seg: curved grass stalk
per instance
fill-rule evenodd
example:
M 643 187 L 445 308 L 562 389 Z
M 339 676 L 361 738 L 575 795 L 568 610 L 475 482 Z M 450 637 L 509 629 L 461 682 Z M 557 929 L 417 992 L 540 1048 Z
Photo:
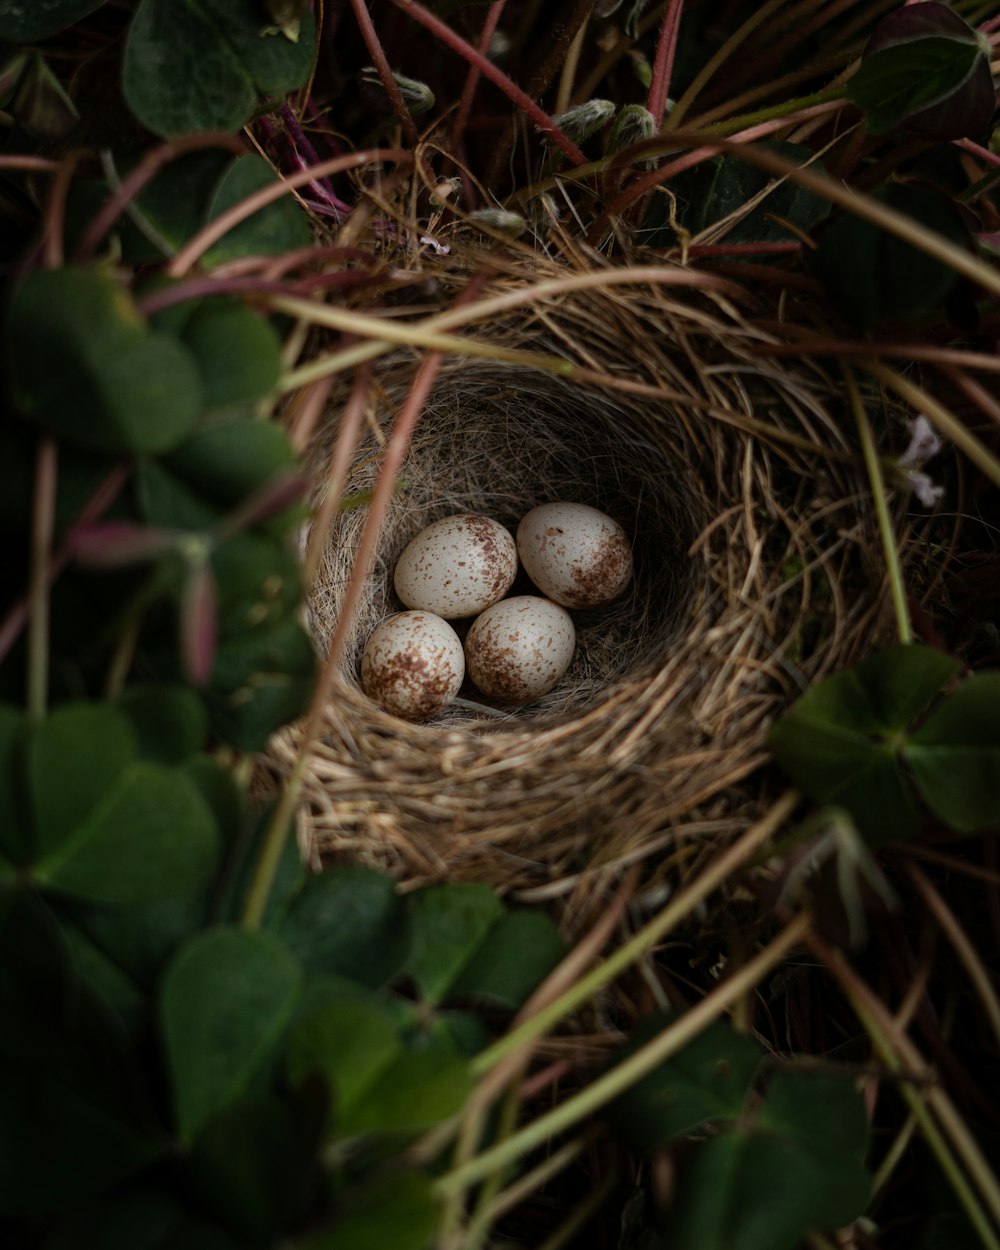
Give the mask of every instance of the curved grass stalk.
M 1000 1183 L 943 1088 L 930 1083 L 922 1094 L 905 1078 L 905 1073 L 923 1073 L 928 1069 L 917 1049 L 899 1029 L 884 1005 L 849 965 L 840 952 L 828 946 L 818 935 L 811 933 L 806 938 L 807 943 L 837 981 L 870 1038 L 881 1059 L 892 1072 L 903 1075 L 899 1088 L 930 1147 L 984 1245 L 990 1250 L 1000 1250 Z M 973 1180 L 983 1203 L 974 1191 L 969 1178 Z
M 564 1017 L 588 1000 L 655 945 L 733 873 L 745 865 L 788 818 L 799 800 L 798 792 L 789 789 L 764 816 L 706 868 L 698 878 L 684 889 L 651 921 L 632 938 L 595 969 L 583 976 L 558 998 L 475 1057 L 472 1062 L 473 1074 L 483 1075 L 506 1058 L 545 1034 Z
M 980 1005 L 994 1032 L 996 1039 L 1000 1044 L 1000 999 L 992 983 L 990 975 L 961 925 L 958 919 L 921 869 L 911 862 L 907 866 L 908 875 L 963 964 L 979 1000 Z
M 889 511 L 883 474 L 870 423 L 864 407 L 853 371 L 842 360 L 841 365 L 847 387 L 849 403 L 855 418 L 872 493 L 897 625 L 898 640 L 905 645 L 913 642 L 913 633 L 900 560 L 895 538 L 895 533 Z
M 526 1126 L 506 1141 L 489 1149 L 468 1163 L 440 1178 L 435 1187 L 441 1197 L 480 1181 L 594 1114 L 690 1042 L 754 987 L 804 940 L 811 926 L 811 917 L 802 915 L 790 922 L 768 946 L 654 1039 L 576 1095 Z

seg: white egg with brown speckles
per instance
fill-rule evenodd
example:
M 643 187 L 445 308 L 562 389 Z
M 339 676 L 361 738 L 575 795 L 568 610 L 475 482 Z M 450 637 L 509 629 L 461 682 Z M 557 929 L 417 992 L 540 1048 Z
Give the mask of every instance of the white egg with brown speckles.
M 432 612 L 447 619 L 457 619 L 475 615 L 503 598 L 513 582 L 517 569 L 517 552 L 514 538 L 506 528 L 491 518 L 478 514 L 459 514 L 436 521 L 419 533 L 402 552 L 395 568 L 394 583 L 397 594 L 407 607 Z
M 575 609 L 595 608 L 610 603 L 625 591 L 633 576 L 633 554 L 627 535 L 619 523 L 596 508 L 577 503 L 557 502 L 538 506 L 523 517 L 518 527 L 516 543 L 522 566 L 541 593 L 562 606 Z
M 552 689 L 567 671 L 575 651 L 575 628 L 571 617 L 562 607 L 546 599 L 534 596 L 517 596 L 497 603 L 482 613 L 471 626 L 465 644 L 466 663 L 470 678 L 483 693 L 502 702 L 518 704 L 537 699 Z
M 462 644 L 453 628 L 439 616 L 421 610 L 396 613 L 379 624 L 370 636 L 363 652 L 361 668 L 362 683 L 367 694 L 387 712 L 408 720 L 420 720 L 432 717 L 448 705 L 458 692 L 464 677 L 465 662 Z

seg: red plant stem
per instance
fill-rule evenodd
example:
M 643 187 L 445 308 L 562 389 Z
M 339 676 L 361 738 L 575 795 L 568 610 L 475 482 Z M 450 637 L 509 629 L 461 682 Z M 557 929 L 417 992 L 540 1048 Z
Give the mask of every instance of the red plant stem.
M 9 155 L 0 155 L 0 169 L 8 169 L 27 172 L 54 172 L 60 168 L 59 162 L 46 158 L 29 156 Z
M 457 152 L 462 142 L 481 74 L 480 68 L 471 64 L 464 86 L 451 135 L 451 146 L 453 151 Z M 485 59 L 507 0 L 494 0 L 487 12 L 481 33 L 477 50 Z
M 90 257 L 99 243 L 118 217 L 165 165 L 186 154 L 212 147 L 227 148 L 238 156 L 246 152 L 243 143 L 229 135 L 221 133 L 202 133 L 168 141 L 147 153 L 123 180 L 92 220 L 78 243 L 74 256 L 75 261 L 83 261 Z
M 967 138 L 952 140 L 954 145 L 968 152 L 992 167 L 1000 167 L 1000 156 L 979 144 Z
M 63 541 L 58 551 L 48 562 L 48 583 L 50 587 L 69 561 L 73 550 L 73 537 L 77 529 L 91 524 L 100 518 L 120 492 L 131 471 L 130 466 L 122 464 L 115 467 L 103 480 L 82 510 L 76 524 Z M 27 622 L 29 614 L 29 597 L 25 594 L 10 610 L 0 626 L 0 663 L 5 658 Z
M 368 149 L 327 160 L 299 173 L 283 177 L 281 181 L 267 185 L 209 223 L 177 253 L 166 269 L 167 276 L 174 278 L 182 277 L 210 247 L 238 224 L 282 196 L 325 175 L 338 173 L 375 162 L 388 161 L 412 164 L 415 156 L 407 149 Z
M 981 24 L 978 28 L 979 33 L 985 34 L 989 34 L 1000 28 L 1000 14 L 993 18 L 989 19 Z
M 376 272 L 338 271 L 330 273 L 307 275 L 293 281 L 285 281 L 255 276 L 239 276 L 220 278 L 205 276 L 171 287 L 160 288 L 137 301 L 137 308 L 145 317 L 151 317 L 168 308 L 191 299 L 214 295 L 263 294 L 300 298 L 318 290 L 357 287 L 385 280 Z
M 368 10 L 366 0 L 351 0 L 353 10 L 364 41 L 408 142 L 415 147 L 419 142 L 419 133 L 392 72 Z
M 306 388 L 302 399 L 288 424 L 290 440 L 297 453 L 303 455 L 311 443 L 315 430 L 326 407 L 334 382 L 334 375 L 321 379 Z
M 669 0 L 664 14 L 657 45 L 646 109 L 652 114 L 658 129 L 662 122 L 669 93 L 684 0 Z
M 543 110 L 501 70 L 442 21 L 414 0 L 391 0 L 394 4 L 431 32 L 454 51 L 479 69 L 481 73 L 501 89 L 564 154 L 576 166 L 586 164 L 586 157 L 559 128 L 552 117 Z
M 29 718 L 37 723 L 44 718 L 48 699 L 49 636 L 49 591 L 51 576 L 52 543 L 54 531 L 58 457 L 57 445 L 51 436 L 45 434 L 39 442 L 36 464 L 31 541 L 31 572 L 29 592 L 30 627 L 28 643 L 28 673 L 27 701 Z

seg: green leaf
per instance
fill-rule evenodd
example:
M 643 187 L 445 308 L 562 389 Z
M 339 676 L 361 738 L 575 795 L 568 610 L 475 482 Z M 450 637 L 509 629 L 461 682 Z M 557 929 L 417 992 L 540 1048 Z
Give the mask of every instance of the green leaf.
M 321 1007 L 298 1019 L 287 1041 L 286 1066 L 288 1078 L 293 1085 L 302 1085 L 312 1074 L 323 1077 L 331 1091 L 334 1111 L 332 1131 L 340 1133 L 342 1116 L 349 1115 L 364 1102 L 377 1078 L 399 1056 L 401 1045 L 397 1025 L 383 1006 L 373 1001 L 342 1001 Z
M 138 502 L 144 520 L 152 527 L 205 533 L 213 528 L 221 518 L 220 511 L 199 495 L 164 466 L 163 461 L 144 458 L 137 463 L 135 473 Z
M 306 218 L 292 197 L 285 195 L 261 209 L 228 232 L 203 256 L 202 263 L 209 267 L 248 255 L 280 255 L 288 251 L 307 246 L 312 239 Z M 252 154 L 237 159 L 222 176 L 209 211 L 209 221 L 214 220 L 256 192 L 278 181 L 272 168 L 263 157 Z
M 959 667 L 955 660 L 931 648 L 920 646 L 895 646 L 878 653 L 854 668 L 837 674 L 813 686 L 771 730 L 768 741 L 778 763 L 808 796 L 817 802 L 845 807 L 866 839 L 875 845 L 912 835 L 917 826 L 917 811 L 902 774 L 897 753 L 906 725 L 920 714 Z
M 864 113 L 867 128 L 873 136 L 887 133 L 915 114 L 942 101 L 959 89 L 971 76 L 981 55 L 974 33 L 970 31 L 971 39 L 937 36 L 922 38 L 884 48 L 865 58 L 847 85 L 845 93 Z
M 164 978 L 160 1003 L 165 1048 L 173 1092 L 176 1123 L 181 1137 L 189 1141 L 213 1116 L 245 1095 L 250 1083 L 275 1050 L 294 1009 L 302 981 L 302 970 L 285 945 L 272 934 L 232 928 L 220 928 L 197 935 L 175 957 Z
M 721 1135 L 698 1146 L 678 1180 L 678 1201 L 667 1224 L 667 1244 L 682 1250 L 793 1250 L 810 1227 L 828 1231 L 848 1223 L 863 1212 L 870 1194 L 870 1180 L 859 1164 L 830 1165 L 830 1161 L 799 1150 L 794 1140 L 748 1132 L 734 1132 Z
M 11 705 L 0 703 L 0 852 L 14 864 L 21 865 L 30 859 L 32 854 L 32 843 L 23 792 L 24 775 L 23 752 L 27 734 L 27 721 L 22 710 Z
M 918 789 L 932 811 L 951 827 L 961 832 L 972 832 L 1000 823 L 1000 673 L 987 673 L 972 677 L 941 703 L 903 749 L 904 758 L 912 771 Z
M 276 34 L 263 34 L 262 14 L 252 0 L 187 0 L 182 5 L 173 0 L 143 0 L 132 24 L 125 50 L 123 84 L 127 102 L 138 119 L 157 135 L 169 137 L 201 130 L 237 131 L 249 120 L 261 94 L 284 94 L 303 84 L 311 70 L 316 30 L 310 13 L 303 15 L 301 38 L 296 44 Z
M 287 546 L 269 535 L 251 532 L 239 534 L 218 543 L 212 551 L 212 568 L 218 590 L 219 629 L 223 639 L 244 636 L 251 631 L 264 631 L 278 627 L 296 612 L 302 595 L 300 564 Z
M 129 217 L 121 219 L 118 225 L 125 259 L 134 266 L 151 264 L 175 253 L 200 230 L 204 223 L 219 180 L 234 158 L 228 149 L 207 149 L 188 153 L 169 163 L 140 193 L 136 207 L 147 226 L 147 233 L 142 233 Z M 151 320 L 155 328 L 179 336 L 187 319 L 198 305 L 199 301 L 187 301 L 155 314 Z M 168 282 L 158 274 L 140 288 L 143 294 Z M 129 165 L 123 161 L 123 172 L 129 172 Z M 147 237 L 151 233 L 156 242 Z
M 102 5 L 106 0 L 0 0 L 0 39 L 20 43 L 32 43 L 46 38 L 73 24 Z
M 382 1069 L 359 1101 L 338 1113 L 335 1107 L 334 1129 L 337 1135 L 352 1136 L 375 1132 L 408 1134 L 424 1130 L 458 1113 L 472 1090 L 472 1080 L 467 1061 L 449 1046 L 432 1042 L 423 1049 L 403 1050 L 392 1062 Z
M 219 853 L 218 831 L 212 813 L 194 783 L 179 770 L 153 763 L 139 762 L 129 765 L 92 810 L 63 842 L 37 865 L 36 877 L 42 884 L 92 901 L 121 904 L 143 904 L 194 893 L 204 886 L 216 867 Z
M 272 733 L 304 711 L 312 694 L 316 662 L 311 640 L 297 620 L 285 620 L 273 628 L 254 632 L 223 641 L 217 652 L 210 686 L 205 694 L 215 732 L 224 741 L 244 751 L 261 751 Z
M 762 1055 L 761 1047 L 748 1035 L 737 1032 L 723 1022 L 715 1022 L 669 1060 L 630 1087 L 609 1106 L 607 1114 L 612 1126 L 636 1149 L 650 1151 L 708 1122 L 738 1119 L 742 1112 Z M 676 1013 L 664 1012 L 643 1020 L 628 1043 L 617 1055 L 619 1063 L 655 1037 L 676 1018 Z
M 731 156 L 719 156 L 681 175 L 671 183 L 671 190 L 676 197 L 676 206 L 663 195 L 653 199 L 643 229 L 653 231 L 648 240 L 650 246 L 666 246 L 675 240 L 675 230 L 670 220 L 674 212 L 685 230 L 697 234 L 739 210 L 770 185 L 772 189 L 757 206 L 718 236 L 728 243 L 747 242 L 795 242 L 795 234 L 784 221 L 807 233 L 829 216 L 832 207 L 828 199 L 799 186 L 789 179 L 782 181 L 772 173 Z M 806 146 L 780 142 L 762 144 L 765 149 L 819 174 L 826 172 L 822 162 L 815 160 L 815 153 Z
M 379 988 L 399 973 L 407 960 L 412 939 L 410 917 L 404 900 L 395 893 L 394 882 L 388 877 L 361 868 L 343 868 L 308 877 L 277 930 L 308 972 L 340 974 L 371 988 Z
M 758 1120 L 760 1128 L 794 1139 L 801 1151 L 812 1153 L 828 1160 L 830 1164 L 861 1161 L 868 1147 L 869 1125 L 863 1102 L 849 1077 L 831 1076 L 785 1068 L 778 1070 L 770 1082 Z
M 54 1213 L 99 1192 L 144 1167 L 164 1152 L 165 1138 L 154 1117 L 141 1069 L 116 1018 L 77 978 L 63 936 L 37 895 L 21 891 L 0 897 L 0 1083 L 0 1195 L 0 1216 Z
M 8 366 L 15 399 L 22 413 L 73 443 L 110 454 L 159 453 L 177 445 L 193 427 L 201 409 L 201 387 L 197 369 L 187 349 L 171 337 L 151 331 L 136 310 L 128 293 L 105 270 L 65 268 L 34 272 L 20 285 L 12 301 L 8 322 Z
M 65 705 L 52 712 L 47 719 L 33 729 L 28 740 L 26 756 L 26 773 L 33 809 L 37 853 L 43 857 L 52 853 L 88 818 L 139 753 L 137 737 L 127 717 L 111 706 L 81 703 Z
M 439 1210 L 430 1177 L 418 1172 L 393 1172 L 361 1190 L 350 1193 L 345 1208 L 333 1227 L 301 1243 L 297 1250 L 389 1250 L 425 1250 L 431 1243 L 439 1218 Z
M 213 424 L 200 429 L 165 459 L 168 469 L 202 496 L 223 509 L 232 508 L 278 473 L 294 468 L 296 464 L 295 453 L 284 430 L 272 421 L 234 420 Z
M 507 913 L 493 925 L 484 941 L 450 986 L 448 998 L 466 995 L 493 1001 L 510 1008 L 518 1008 L 564 956 L 567 949 L 556 928 L 548 917 L 538 912 L 516 911 Z
M 411 907 L 414 926 L 414 950 L 407 971 L 430 1003 L 437 1004 L 446 996 L 449 988 L 464 966 L 468 963 L 494 923 L 504 914 L 503 906 L 494 892 L 486 886 L 473 884 L 457 884 L 426 889 L 413 896 Z
M 269 394 L 276 385 L 281 369 L 281 343 L 271 323 L 236 300 L 214 299 L 202 303 L 185 325 L 182 339 L 197 361 L 201 374 L 205 408 L 211 410 L 253 403 Z M 280 433 L 279 426 L 265 426 Z M 246 436 L 246 425 L 240 431 Z M 285 437 L 285 446 L 290 447 Z
M 129 720 L 136 735 L 141 758 L 164 764 L 181 763 L 203 748 L 207 733 L 207 716 L 199 697 L 189 688 L 178 686 L 134 686 L 127 689 L 117 702 L 117 706 Z
M 830 297 L 857 328 L 866 330 L 886 318 L 912 319 L 939 307 L 955 286 L 959 276 L 951 266 L 866 220 L 845 213 L 822 232 L 812 264 Z M 974 245 L 968 228 L 956 203 L 943 195 L 919 186 L 896 184 L 875 193 L 876 198 L 960 247 L 971 250 Z
M 129 978 L 87 935 L 81 928 L 63 917 L 60 922 L 63 934 L 71 951 L 76 969 L 81 980 L 100 996 L 117 1017 L 130 1036 L 137 1033 L 144 1016 L 145 998 L 138 988 Z

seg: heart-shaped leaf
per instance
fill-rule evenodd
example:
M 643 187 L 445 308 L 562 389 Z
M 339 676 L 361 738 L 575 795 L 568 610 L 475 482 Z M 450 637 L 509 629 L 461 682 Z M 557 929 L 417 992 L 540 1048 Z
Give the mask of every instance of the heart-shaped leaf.
M 739 1119 L 763 1054 L 759 1045 L 748 1035 L 736 1032 L 723 1022 L 716 1022 L 669 1060 L 630 1087 L 607 1108 L 607 1115 L 614 1128 L 636 1149 L 650 1151 L 707 1123 Z M 619 1062 L 653 1039 L 677 1017 L 668 1012 L 645 1018 L 616 1057 Z
M 397 975 L 407 960 L 412 939 L 410 919 L 405 901 L 396 894 L 394 882 L 386 876 L 358 868 L 347 868 L 308 877 L 280 924 L 279 933 L 308 972 L 341 974 L 372 988 L 380 987 Z
M 137 739 L 138 751 L 142 758 L 164 764 L 181 763 L 203 748 L 207 732 L 207 718 L 202 702 L 192 690 L 179 686 L 152 687 L 148 686 L 134 686 L 127 689 L 116 704 L 129 720 Z
M 238 131 L 250 117 L 261 95 L 286 93 L 303 84 L 312 69 L 316 27 L 309 11 L 304 14 L 298 43 L 265 31 L 267 24 L 261 9 L 251 0 L 146 0 L 142 0 L 132 24 L 124 52 L 123 85 L 128 104 L 140 121 L 156 134 L 167 137 L 203 130 Z
M 172 337 L 152 331 L 137 312 L 129 296 L 107 271 L 70 267 L 32 273 L 15 292 L 9 313 L 8 368 L 15 399 L 22 413 L 74 443 L 110 454 L 160 453 L 178 444 L 194 425 L 203 403 L 198 369 L 188 350 Z
M 318 1008 L 298 1020 L 290 1036 L 286 1054 L 286 1067 L 289 1080 L 295 1085 L 301 1085 L 310 1075 L 317 1074 L 325 1079 L 331 1092 L 334 1114 L 331 1130 L 339 1133 L 342 1117 L 351 1114 L 365 1099 L 378 1078 L 396 1059 L 402 1048 L 397 1025 L 383 1006 L 373 1001 L 341 1001 Z
M 1000 823 L 1000 673 L 986 673 L 970 678 L 939 706 L 913 735 L 903 750 L 903 755 L 914 776 L 918 789 L 930 808 L 951 827 L 962 832 L 971 832 Z
M 173 1092 L 176 1125 L 183 1140 L 190 1140 L 218 1112 L 242 1098 L 254 1076 L 273 1054 L 294 1010 L 302 981 L 302 970 L 286 946 L 272 934 L 232 928 L 217 928 L 197 935 L 183 947 L 172 962 L 163 981 L 160 1004 L 164 1041 Z
M 138 754 L 138 738 L 127 717 L 114 707 L 96 704 L 70 704 L 57 709 L 31 732 L 26 753 L 26 772 L 32 802 L 37 853 L 43 857 L 52 853 L 87 819 Z
M 214 299 L 202 303 L 185 325 L 182 340 L 192 353 L 200 368 L 205 409 L 222 409 L 251 404 L 267 395 L 277 383 L 281 367 L 281 343 L 270 322 L 237 301 Z M 278 427 L 255 421 L 254 426 L 282 433 Z
M 210 266 L 248 255 L 276 255 L 309 245 L 311 237 L 307 220 L 292 197 L 286 195 L 262 208 L 228 232 L 203 256 L 203 264 Z M 270 165 L 260 156 L 248 155 L 239 158 L 226 169 L 218 185 L 209 210 L 208 220 L 213 220 L 260 190 L 274 184 L 276 177 Z
M 439 1218 L 438 1203 L 434 1195 L 431 1178 L 422 1172 L 390 1172 L 371 1185 L 353 1190 L 348 1196 L 344 1208 L 332 1227 L 301 1242 L 297 1250 L 399 1250 L 425 1250 L 431 1244 Z
M 461 971 L 471 959 L 493 925 L 504 913 L 503 906 L 494 892 L 486 886 L 471 884 L 456 884 L 423 890 L 413 897 L 411 909 L 414 926 L 414 950 L 407 970 L 428 1001 L 436 1004 L 442 1000 Z
M 213 815 L 195 784 L 180 770 L 142 761 L 129 764 L 56 848 L 36 865 L 35 876 L 40 883 L 90 901 L 134 905 L 193 894 L 204 887 L 216 868 L 220 851 L 218 831 Z
M 567 947 L 551 920 L 539 912 L 512 910 L 498 919 L 449 987 L 448 997 L 470 996 L 493 1001 L 511 1009 L 518 1008 L 565 955 Z

